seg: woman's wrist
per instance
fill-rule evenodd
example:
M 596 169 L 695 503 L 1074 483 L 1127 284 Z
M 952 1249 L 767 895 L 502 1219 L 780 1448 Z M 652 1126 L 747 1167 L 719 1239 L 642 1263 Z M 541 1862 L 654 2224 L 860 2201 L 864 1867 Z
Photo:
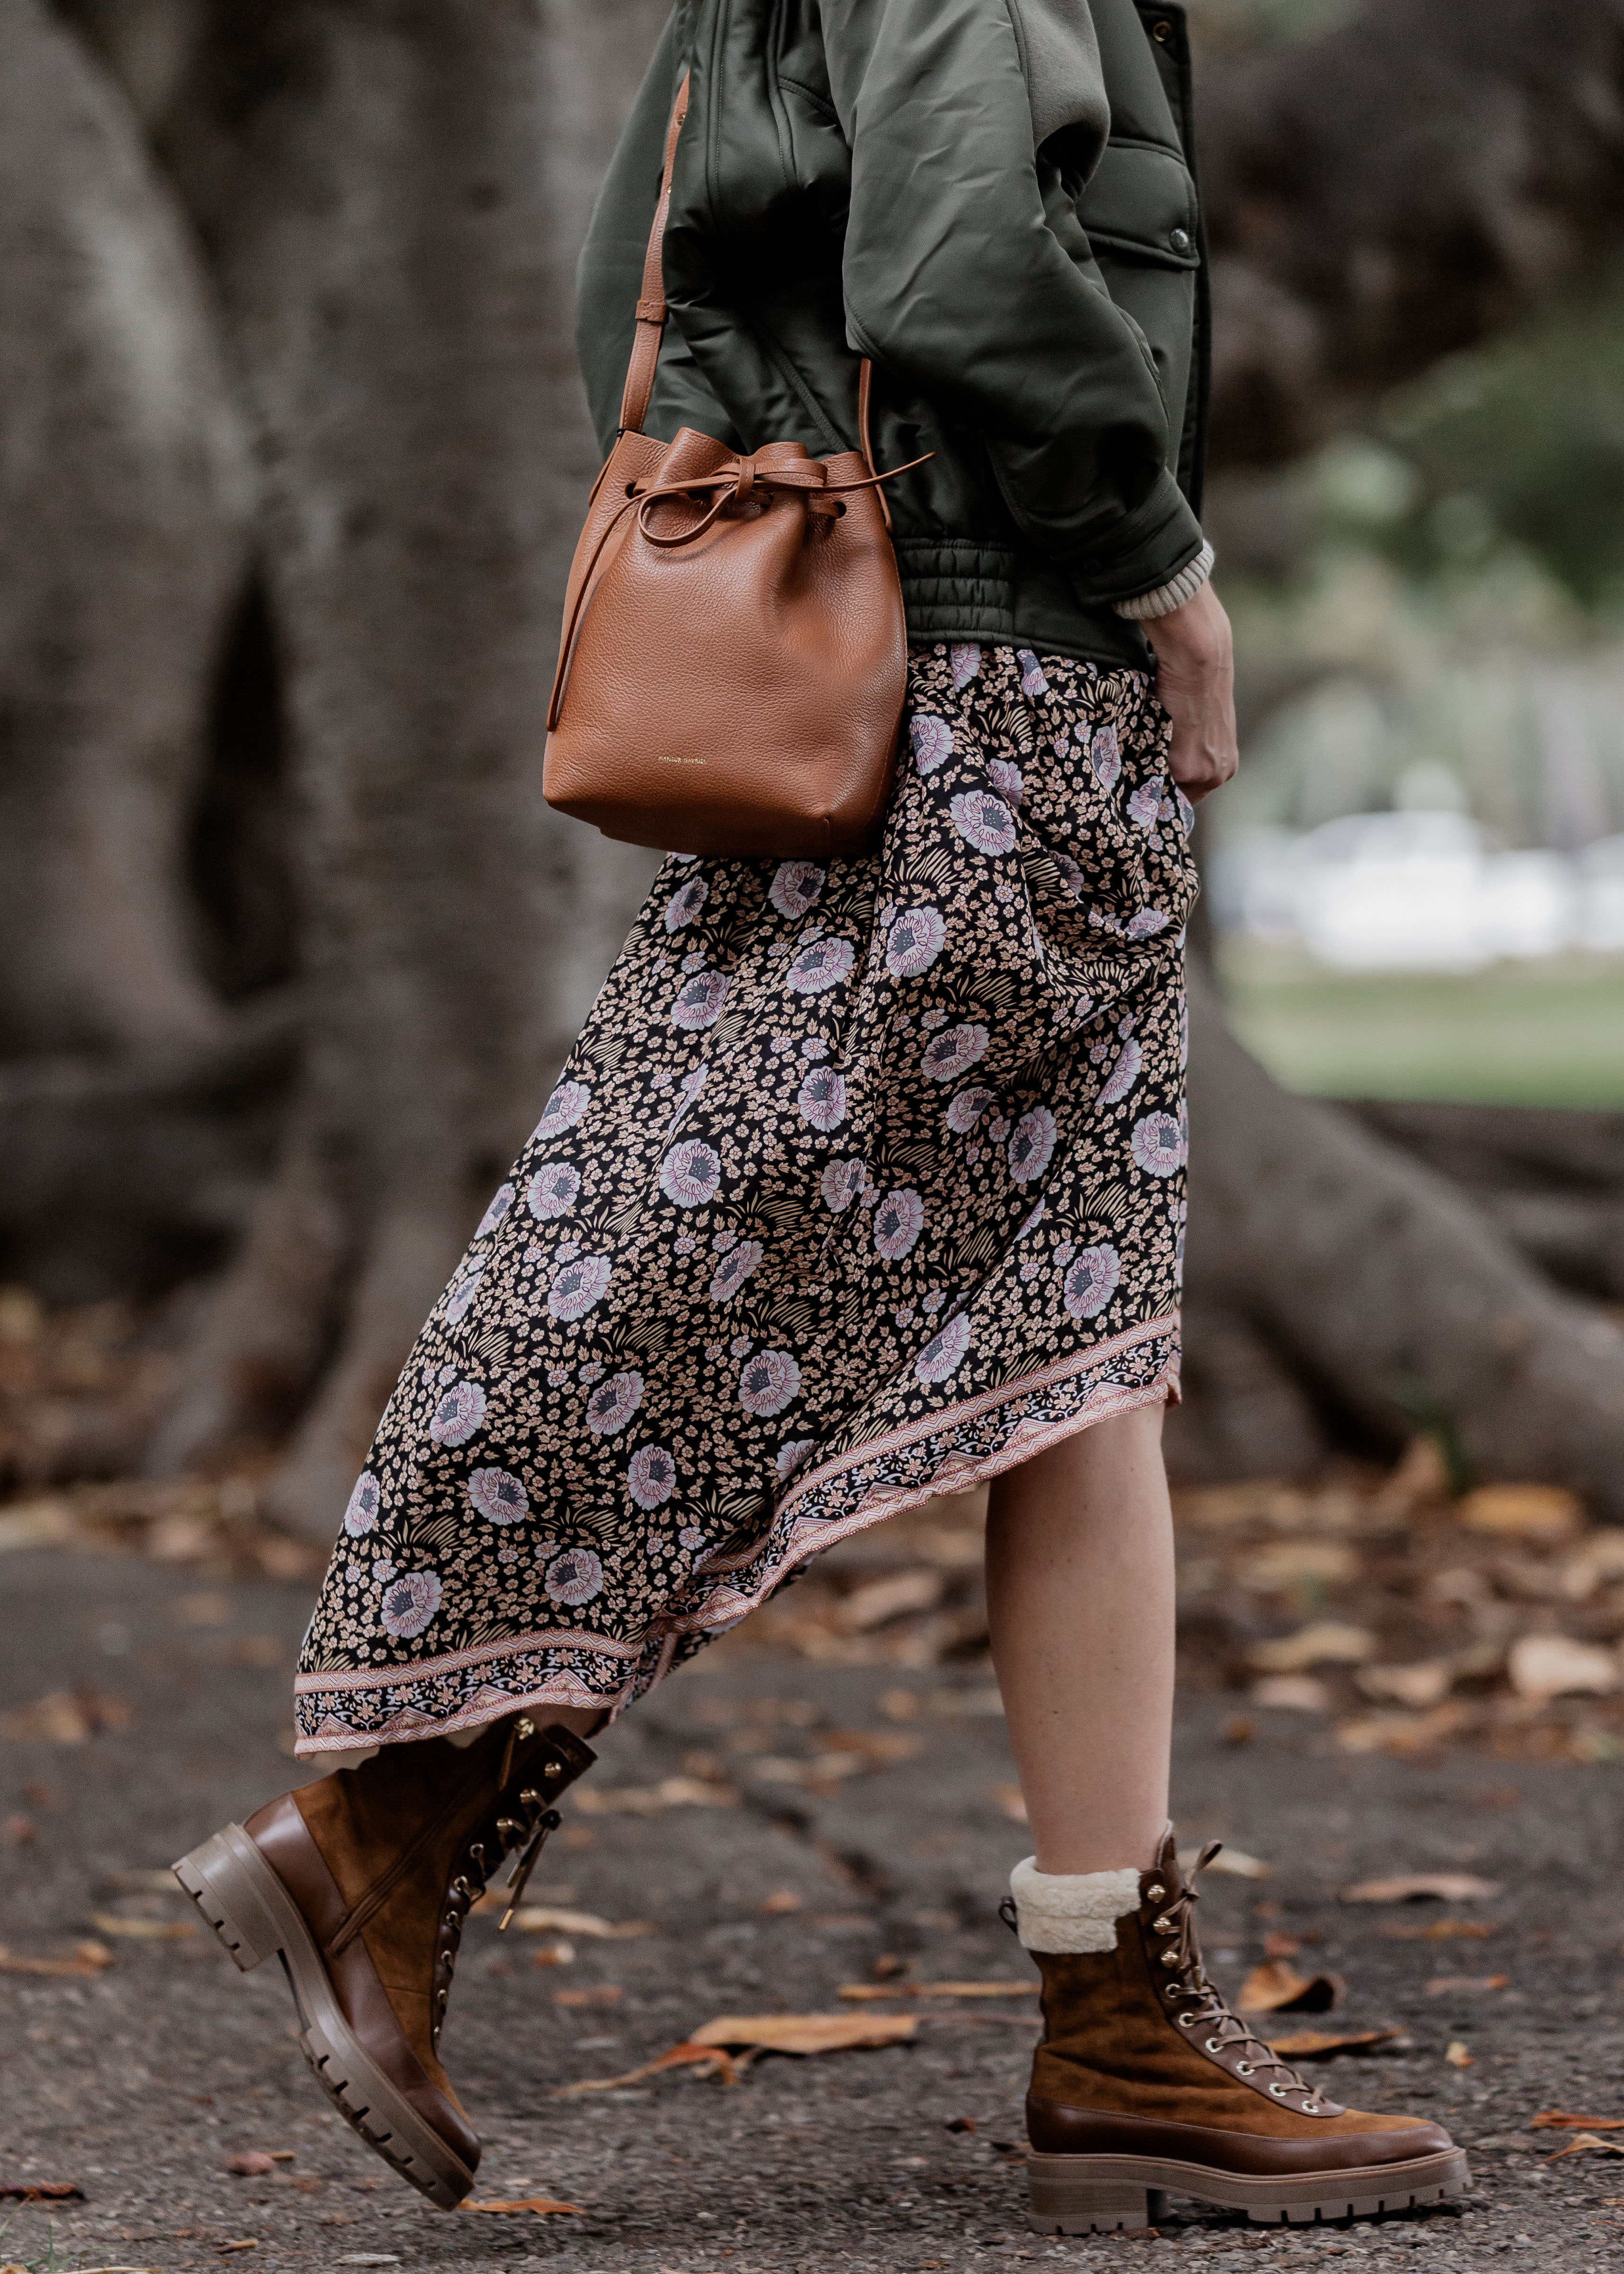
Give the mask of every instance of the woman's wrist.
M 1126 619 L 1143 621 L 1153 621 L 1170 614 L 1187 604 L 1209 580 L 1216 560 L 1211 542 L 1204 542 L 1199 553 L 1172 578 L 1147 593 L 1113 604 L 1115 612 Z

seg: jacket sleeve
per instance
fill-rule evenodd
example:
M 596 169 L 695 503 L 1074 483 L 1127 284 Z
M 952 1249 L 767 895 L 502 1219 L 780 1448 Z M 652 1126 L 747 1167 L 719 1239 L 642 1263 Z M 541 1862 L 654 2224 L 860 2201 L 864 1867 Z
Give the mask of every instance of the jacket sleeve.
M 1132 599 L 1165 584 L 1202 550 L 1202 531 L 1169 470 L 1166 414 L 1152 364 L 1135 328 L 1089 269 L 1086 241 L 1049 165 L 1040 169 L 1028 79 L 1010 0 L 821 0 L 831 87 L 853 159 L 852 193 L 843 266 L 849 342 L 979 433 L 1010 511 L 1029 539 L 1064 566 L 1086 601 Z

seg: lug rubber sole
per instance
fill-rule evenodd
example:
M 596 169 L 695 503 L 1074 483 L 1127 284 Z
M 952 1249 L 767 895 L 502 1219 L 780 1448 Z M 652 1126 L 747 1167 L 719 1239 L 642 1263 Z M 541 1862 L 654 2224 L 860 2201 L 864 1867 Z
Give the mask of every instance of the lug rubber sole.
M 1121 2155 L 1033 2155 L 1028 2158 L 1029 2224 L 1038 2233 L 1073 2235 L 1139 2230 L 1161 2217 L 1162 2196 L 1173 2193 L 1227 2208 L 1244 2210 L 1252 2223 L 1294 2224 L 1369 2217 L 1461 2197 L 1470 2182 L 1465 2153 L 1457 2148 L 1401 2163 L 1276 2177 L 1232 2173 L 1210 2166 L 1170 2158 Z
M 172 1867 L 176 1878 L 241 1970 L 249 1972 L 272 1955 L 281 1960 L 298 2014 L 301 2049 L 320 2084 L 350 2127 L 399 2174 L 440 2208 L 452 2210 L 471 2189 L 475 2175 L 380 2070 L 349 2027 L 304 1917 L 252 1841 L 240 1826 L 231 1825 L 206 1841 Z

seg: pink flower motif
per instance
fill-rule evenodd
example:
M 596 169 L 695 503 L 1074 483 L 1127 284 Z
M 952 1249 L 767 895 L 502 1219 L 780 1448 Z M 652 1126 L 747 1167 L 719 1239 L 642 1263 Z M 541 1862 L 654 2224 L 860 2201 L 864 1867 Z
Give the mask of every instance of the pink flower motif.
M 867 1178 L 866 1164 L 859 1158 L 831 1162 L 823 1171 L 820 1189 L 824 1203 L 836 1214 L 843 1213 L 865 1188 Z
M 604 1255 L 585 1255 L 564 1266 L 553 1281 L 548 1296 L 549 1315 L 560 1321 L 574 1321 L 591 1310 L 607 1291 L 613 1275 L 612 1259 Z
M 1034 653 L 1026 650 L 1017 650 L 1017 659 L 1022 668 L 1021 688 L 1023 692 L 1030 697 L 1043 696 L 1049 692 L 1049 683 Z
M 673 933 L 688 925 L 700 914 L 709 898 L 709 886 L 703 877 L 696 876 L 684 884 L 670 900 L 665 912 L 664 923 L 668 933 Z
M 717 1268 L 710 1284 L 710 1298 L 713 1304 L 726 1304 L 754 1274 L 759 1266 L 764 1252 L 762 1242 L 751 1239 L 742 1241 L 731 1247 Z
M 817 864 L 806 859 L 783 862 L 776 871 L 768 896 L 772 907 L 787 918 L 795 919 L 804 915 L 820 899 L 826 881 L 826 870 Z
M 707 1535 L 701 1528 L 689 1525 L 681 1528 L 678 1534 L 678 1544 L 693 1555 L 706 1546 Z
M 506 1218 L 513 1205 L 515 1195 L 515 1186 L 510 1182 L 506 1182 L 497 1189 L 473 1234 L 477 1239 L 494 1230 Z
M 944 1382 L 957 1370 L 969 1347 L 971 1334 L 969 1314 L 961 1311 L 950 1319 L 914 1359 L 914 1373 L 921 1382 L 930 1385 Z
M 381 1489 L 379 1479 L 372 1471 L 364 1471 L 357 1480 L 345 1509 L 342 1520 L 345 1532 L 352 1537 L 359 1537 L 372 1531 L 376 1525 L 381 1504 Z
M 800 1111 L 811 1126 L 823 1133 L 832 1130 L 846 1118 L 846 1093 L 844 1077 L 831 1067 L 819 1067 L 808 1073 L 799 1088 L 798 1101 Z
M 673 1492 L 676 1478 L 674 1460 L 667 1449 L 659 1445 L 649 1445 L 641 1449 L 632 1457 L 628 1472 L 628 1487 L 632 1498 L 639 1507 L 648 1510 L 665 1502 Z
M 1181 826 L 1185 835 L 1189 835 L 1192 828 L 1195 816 L 1193 806 L 1182 788 L 1175 786 L 1174 795 L 1177 809 Z
M 670 1013 L 671 1024 L 686 1031 L 700 1031 L 712 1027 L 720 1017 L 732 983 L 730 975 L 718 971 L 710 970 L 697 972 L 684 983 L 674 1000 Z
M 641 1374 L 633 1369 L 619 1373 L 594 1389 L 587 1402 L 586 1414 L 588 1428 L 597 1435 L 613 1435 L 623 1428 L 642 1403 L 644 1385 Z
M 411 1638 L 425 1630 L 440 1607 L 442 1593 L 441 1580 L 432 1570 L 402 1574 L 385 1588 L 380 1608 L 380 1622 L 386 1632 L 397 1638 Z
M 1120 1281 L 1120 1260 L 1116 1249 L 1105 1243 L 1080 1251 L 1071 1264 L 1063 1284 L 1063 1299 L 1068 1315 L 1079 1320 L 1095 1316 L 1107 1306 Z
M 1152 937 L 1166 928 L 1170 919 L 1165 912 L 1153 907 L 1147 907 L 1138 911 L 1129 921 L 1124 929 L 1124 936 L 1131 939 L 1140 939 Z
M 1009 1139 L 1008 1154 L 1011 1175 L 1017 1183 L 1031 1183 L 1046 1171 L 1054 1152 L 1058 1130 L 1054 1114 L 1046 1106 L 1034 1107 L 1020 1118 Z
M 975 1126 L 992 1098 L 992 1092 L 986 1088 L 973 1087 L 958 1094 L 948 1106 L 945 1117 L 947 1127 L 956 1134 L 966 1134 Z
M 994 786 L 1011 806 L 1019 807 L 1026 796 L 1024 777 L 1019 767 L 1012 762 L 1002 758 L 990 760 L 988 771 Z
M 695 1208 L 707 1203 L 715 1194 L 721 1180 L 721 1165 L 718 1155 L 700 1139 L 689 1139 L 673 1148 L 665 1156 L 659 1172 L 659 1187 L 667 1198 L 683 1208 Z
M 1016 840 L 1016 824 L 1008 806 L 989 791 L 973 790 L 956 794 L 950 802 L 950 813 L 961 838 L 975 849 L 989 856 L 999 856 L 1011 850 Z
M 527 1188 L 526 1199 L 529 1210 L 538 1221 L 553 1220 L 568 1212 L 581 1191 L 581 1178 L 574 1167 L 565 1163 L 547 1163 L 534 1173 Z
M 527 1490 L 517 1477 L 500 1467 L 485 1467 L 471 1472 L 467 1483 L 467 1496 L 476 1510 L 495 1525 L 505 1525 L 518 1522 L 529 1510 Z
M 603 1568 L 598 1556 L 589 1548 L 576 1547 L 566 1551 L 547 1567 L 544 1579 L 544 1590 L 552 1601 L 570 1608 L 581 1607 L 599 1594 L 603 1586 Z
M 1157 774 L 1141 783 L 1130 796 L 1127 809 L 1131 817 L 1139 826 L 1148 830 L 1154 826 L 1164 793 L 1164 778 Z
M 436 1442 L 451 1446 L 461 1445 L 476 1434 L 484 1422 L 487 1403 L 485 1390 L 475 1382 L 464 1381 L 455 1382 L 444 1392 L 436 1407 L 429 1426 L 429 1436 Z
M 483 1261 L 467 1270 L 454 1285 L 446 1303 L 444 1315 L 447 1323 L 456 1325 L 466 1314 L 474 1302 L 485 1273 Z
M 1054 852 L 1050 856 L 1059 874 L 1064 889 L 1074 899 L 1080 896 L 1085 882 L 1084 873 L 1079 864 L 1068 855 Z
M 966 1022 L 946 1028 L 935 1035 L 921 1057 L 921 1071 L 930 1079 L 943 1082 L 953 1080 L 979 1060 L 989 1046 L 989 1029 L 976 1022 Z
M 877 1254 L 887 1261 L 898 1261 L 908 1254 L 922 1231 L 926 1211 L 919 1192 L 905 1187 L 887 1194 L 876 1208 L 873 1224 L 874 1245 Z
M 763 1419 L 778 1413 L 797 1396 L 801 1384 L 801 1368 L 790 1353 L 765 1348 L 746 1360 L 740 1375 L 739 1400 L 747 1411 Z
M 801 1466 L 813 1449 L 815 1439 L 787 1441 L 779 1449 L 775 1461 L 776 1474 L 780 1481 L 785 1480 Z
M 557 1086 L 544 1109 L 533 1136 L 539 1138 L 575 1126 L 581 1121 L 590 1108 L 591 1093 L 589 1086 L 577 1081 L 566 1081 Z
M 1178 1121 L 1167 1111 L 1155 1111 L 1137 1122 L 1132 1133 L 1130 1143 L 1133 1159 L 1145 1172 L 1159 1177 L 1169 1177 L 1184 1165 L 1187 1153 L 1186 1141 Z
M 1132 1088 L 1142 1069 L 1143 1055 L 1139 1043 L 1131 1036 L 1124 1042 L 1109 1076 L 1101 1089 L 1097 1103 L 1101 1106 L 1113 1105 L 1127 1096 Z
M 819 994 L 828 990 L 847 976 L 855 964 L 856 952 L 853 943 L 844 937 L 816 939 L 802 948 L 792 962 L 784 983 L 793 991 L 804 995 Z
M 946 721 L 936 716 L 921 713 L 910 719 L 909 738 L 916 767 L 921 775 L 928 775 L 937 770 L 952 753 L 954 746 L 953 734 Z
M 1101 789 L 1109 793 L 1114 787 L 1121 774 L 1121 759 L 1118 740 L 1115 726 L 1109 725 L 1101 728 L 1093 738 L 1090 755 L 1094 772 Z
M 894 977 L 910 977 L 922 973 L 935 962 L 946 939 L 946 925 L 943 915 L 933 905 L 898 910 L 888 935 L 885 955 L 886 968 Z

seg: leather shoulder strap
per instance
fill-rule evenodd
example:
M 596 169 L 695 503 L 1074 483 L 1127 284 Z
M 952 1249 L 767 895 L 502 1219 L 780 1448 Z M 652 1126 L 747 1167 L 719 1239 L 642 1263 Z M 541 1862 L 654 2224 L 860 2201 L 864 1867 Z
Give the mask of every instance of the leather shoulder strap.
M 663 238 L 669 210 L 677 142 L 688 110 L 689 78 L 685 72 L 678 90 L 665 139 L 661 186 L 646 250 L 632 353 L 630 357 L 620 417 L 620 432 L 642 432 L 653 387 L 666 314 L 663 275 Z

